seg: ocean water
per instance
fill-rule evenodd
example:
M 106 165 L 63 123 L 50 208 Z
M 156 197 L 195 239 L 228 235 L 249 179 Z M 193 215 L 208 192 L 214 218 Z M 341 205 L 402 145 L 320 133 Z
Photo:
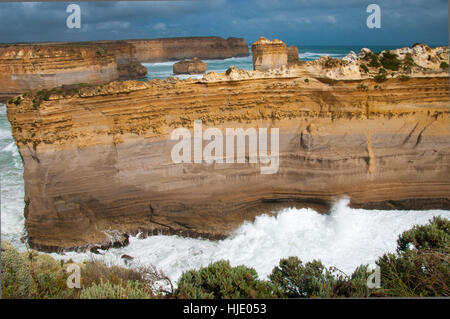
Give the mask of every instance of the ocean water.
M 373 264 L 377 257 L 387 252 L 395 252 L 397 236 L 415 224 L 425 224 L 431 217 L 440 215 L 450 218 L 450 211 L 440 210 L 418 211 L 394 211 L 353 209 L 348 206 L 348 199 L 342 198 L 336 202 L 328 215 L 319 214 L 311 209 L 283 209 L 275 215 L 261 215 L 252 223 L 243 223 L 228 239 L 216 241 L 159 235 L 141 239 L 131 237 L 129 246 L 102 251 L 100 255 L 89 253 L 78 253 L 52 254 L 55 258 L 79 261 L 94 258 L 112 264 L 125 265 L 121 257 L 124 253 L 131 256 L 135 259 L 127 266 L 152 265 L 164 271 L 172 280 L 176 280 L 185 270 L 198 268 L 218 259 L 229 259 L 232 265 L 244 264 L 255 268 L 261 278 L 266 277 L 282 257 L 297 256 L 305 262 L 320 258 L 326 266 L 334 266 L 349 274 L 360 264 Z M 23 210 L 24 206 L 24 187 L 22 162 L 11 133 L 11 128 L 6 116 L 6 107 L 0 104 L 0 153 L 1 213 L 1 237 L 11 242 L 20 250 L 25 250 L 25 245 L 20 239 L 25 235 Z M 339 58 L 343 57 L 351 50 L 359 53 L 360 47 L 301 47 L 299 53 L 300 59 L 316 59 L 325 54 Z M 231 64 L 244 69 L 251 69 L 251 57 L 206 61 L 209 71 L 224 72 Z M 165 78 L 172 75 L 173 62 L 145 64 L 149 68 L 150 78 Z M 389 47 L 370 48 L 374 51 L 380 51 Z
M 342 58 L 352 51 L 358 54 L 363 47 L 364 46 L 298 46 L 300 59 L 307 61 L 315 60 L 323 56 L 327 55 L 334 58 Z M 233 65 L 238 68 L 246 70 L 253 70 L 252 59 L 251 55 L 248 57 L 232 58 L 221 60 L 203 60 L 207 65 L 207 72 L 215 71 L 213 72 L 224 73 L 229 67 Z M 165 79 L 171 76 L 175 76 L 181 79 L 192 78 L 200 78 L 204 75 L 173 75 L 173 64 L 179 61 L 169 61 L 171 62 L 149 63 L 142 63 L 148 70 L 148 74 L 145 80 L 150 80 L 158 78 Z M 368 48 L 375 52 L 378 52 L 389 49 L 395 49 L 395 46 L 368 46 Z

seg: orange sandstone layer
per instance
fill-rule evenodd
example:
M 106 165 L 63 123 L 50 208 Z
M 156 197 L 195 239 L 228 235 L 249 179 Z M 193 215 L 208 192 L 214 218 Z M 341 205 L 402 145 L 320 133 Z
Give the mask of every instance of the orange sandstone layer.
M 115 57 L 101 48 L 93 46 L 59 45 L 0 45 L 0 98 L 10 97 L 26 91 L 46 89 L 66 85 L 84 83 L 98 84 L 107 83 L 119 79 Z
M 0 101 L 30 90 L 48 89 L 64 85 L 70 85 L 82 83 L 93 84 L 100 84 L 118 80 L 143 78 L 148 71 L 139 62 L 154 62 L 187 59 L 197 57 L 201 59 L 222 59 L 249 55 L 248 47 L 244 39 L 239 38 L 201 37 L 188 37 L 186 38 L 178 38 L 135 40 L 100 41 L 69 43 L 58 42 L 48 43 L 20 44 L 10 44 L 0 45 Z
M 16 103 L 8 104 L 7 113 L 24 165 L 26 226 L 31 247 L 44 250 L 71 249 L 127 241 L 123 234 L 142 232 L 148 234 L 160 231 L 184 235 L 223 238 L 245 220 L 251 220 L 257 215 L 287 206 L 327 208 L 337 197 L 348 196 L 353 206 L 375 208 L 403 208 L 407 209 L 450 208 L 450 119 L 448 74 L 436 73 L 408 79 L 389 78 L 381 84 L 371 79 L 332 79 L 314 76 L 308 71 L 324 61 L 307 64 L 304 69 L 291 69 L 278 73 L 264 73 L 231 69 L 225 74 L 210 73 L 199 80 L 156 80 L 149 82 L 115 82 L 102 86 L 85 87 L 75 92 L 52 93 L 38 104 L 33 103 L 34 96 L 21 97 Z M 271 175 L 260 174 L 260 164 L 174 163 L 171 158 L 172 147 L 177 142 L 169 139 L 173 129 L 180 127 L 192 128 L 194 120 L 203 120 L 203 128 L 216 127 L 225 133 L 225 128 L 280 128 L 280 155 L 278 173 Z

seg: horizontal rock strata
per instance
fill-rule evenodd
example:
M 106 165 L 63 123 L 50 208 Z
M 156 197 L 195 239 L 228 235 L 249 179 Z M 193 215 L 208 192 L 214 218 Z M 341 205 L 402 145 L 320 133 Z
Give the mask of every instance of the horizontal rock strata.
M 200 37 L 153 39 L 143 40 L 96 41 L 88 42 L 64 43 L 6 44 L 0 46 L 0 101 L 4 101 L 11 97 L 30 90 L 48 89 L 64 85 L 70 85 L 82 83 L 93 84 L 99 84 L 121 79 L 136 79 L 145 77 L 147 70 L 139 62 L 156 62 L 197 58 L 204 59 L 220 59 L 245 56 L 249 56 L 249 50 L 245 40 L 240 38 Z
M 115 57 L 99 47 L 92 46 L 62 45 L 0 45 L 0 97 L 10 97 L 26 91 L 46 89 L 64 85 L 84 83 L 98 84 L 105 83 L 119 79 Z
M 380 83 L 363 72 L 356 75 L 345 61 L 321 71 L 330 60 L 323 59 L 306 64 L 300 68 L 267 73 L 231 69 L 224 74 L 209 73 L 199 80 L 156 80 L 149 82 L 115 82 L 102 86 L 84 87 L 75 92 L 53 92 L 37 105 L 33 96 L 25 96 L 8 105 L 7 113 L 24 165 L 26 226 L 31 247 L 47 250 L 70 249 L 114 241 L 118 234 L 139 232 L 150 234 L 160 231 L 188 236 L 223 238 L 245 220 L 252 220 L 256 215 L 287 206 L 326 208 L 337 198 L 348 195 L 353 206 L 375 208 L 405 208 L 409 209 L 450 208 L 450 122 L 448 73 L 421 73 L 406 80 L 395 76 Z M 224 132 L 226 128 L 279 128 L 280 154 L 278 172 L 272 175 L 261 174 L 261 164 L 173 163 L 170 152 L 177 141 L 169 139 L 173 129 L 181 127 L 192 129 L 195 120 L 203 120 L 203 129 L 214 127 Z

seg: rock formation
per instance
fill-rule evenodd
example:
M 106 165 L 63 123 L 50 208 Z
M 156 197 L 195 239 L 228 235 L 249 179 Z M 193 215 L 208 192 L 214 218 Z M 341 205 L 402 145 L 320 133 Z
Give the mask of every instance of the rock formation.
M 178 62 L 173 65 L 173 73 L 176 74 L 200 74 L 206 72 L 207 66 L 204 62 L 195 57 L 194 59 L 190 60 L 183 60 Z
M 101 86 L 89 86 L 67 91 L 57 89 L 35 95 L 20 96 L 8 104 L 7 113 L 24 165 L 26 226 L 31 247 L 45 250 L 71 249 L 118 242 L 126 243 L 126 234 L 151 234 L 160 231 L 173 234 L 222 238 L 244 221 L 282 207 L 313 207 L 324 210 L 339 196 L 348 196 L 353 207 L 395 209 L 413 209 L 450 208 L 450 124 L 448 69 L 442 70 L 438 62 L 448 56 L 448 48 L 425 49 L 406 54 L 401 65 L 409 65 L 409 56 L 414 60 L 408 78 L 401 77 L 407 70 L 390 71 L 386 79 L 375 78 L 377 67 L 369 67 L 366 73 L 360 66 L 369 64 L 372 58 L 354 61 L 354 55 L 347 61 L 325 58 L 286 69 L 271 70 L 267 72 L 239 70 L 233 67 L 223 74 L 210 72 L 201 79 L 114 82 Z M 203 130 L 213 127 L 223 131 L 227 128 L 279 128 L 279 170 L 275 175 L 260 174 L 261 164 L 173 163 L 171 156 L 172 147 L 178 142 L 170 138 L 173 129 L 183 127 L 192 129 L 194 120 L 203 120 Z M 424 61 L 430 68 L 420 67 L 424 54 L 431 55 L 432 64 Z
M 241 38 L 230 38 L 224 39 L 220 37 L 186 37 L 184 38 L 170 38 L 160 39 L 138 40 L 127 40 L 126 42 L 132 44 L 135 48 L 136 52 L 134 57 L 143 62 L 160 62 L 186 59 L 190 59 L 197 57 L 202 60 L 209 59 L 222 59 L 234 57 L 242 57 L 249 56 L 249 50 L 246 41 Z
M 125 80 L 145 78 L 148 72 L 146 67 L 143 66 L 137 59 L 133 58 L 117 58 L 116 60 L 117 64 L 117 68 L 120 80 Z
M 91 83 L 96 84 L 107 83 L 119 79 L 115 57 L 101 48 L 95 46 L 57 45 L 0 45 L 0 98 L 10 97 L 16 95 L 25 91 L 46 89 L 68 84 Z
M 203 59 L 220 59 L 245 56 L 249 55 L 248 47 L 244 39 L 239 38 L 201 37 L 190 37 L 188 38 L 177 38 L 138 40 L 102 41 L 67 43 L 48 43 L 0 45 L 0 101 L 4 101 L 8 98 L 27 91 L 53 88 L 58 86 L 82 83 L 94 84 L 105 83 L 119 79 L 136 79 L 145 77 L 147 71 L 139 62 L 156 62 L 185 59 L 190 59 L 196 57 Z
M 296 46 L 288 46 L 287 49 L 288 65 L 292 65 L 297 64 L 299 60 L 299 56 L 298 47 Z
M 264 37 L 260 37 L 252 46 L 253 60 L 253 64 L 254 70 L 261 71 L 266 71 L 270 69 L 278 69 L 287 66 L 288 59 L 287 52 L 287 46 L 281 41 L 277 39 L 271 41 Z

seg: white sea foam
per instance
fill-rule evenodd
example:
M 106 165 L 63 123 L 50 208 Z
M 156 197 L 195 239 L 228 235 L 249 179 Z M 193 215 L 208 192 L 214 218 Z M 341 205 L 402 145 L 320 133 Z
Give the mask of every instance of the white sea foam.
M 348 206 L 348 200 L 342 199 L 334 205 L 329 215 L 321 215 L 310 209 L 284 209 L 275 216 L 261 215 L 252 223 L 244 223 L 228 239 L 215 241 L 158 235 L 142 239 L 130 237 L 130 246 L 104 251 L 102 256 L 85 253 L 67 253 L 63 255 L 52 254 L 58 258 L 80 260 L 99 258 L 114 264 L 123 264 L 122 255 L 126 254 L 134 257 L 134 264 L 151 264 L 165 271 L 168 276 L 175 281 L 185 270 L 202 267 L 213 261 L 227 259 L 234 265 L 244 264 L 255 268 L 262 278 L 266 277 L 282 257 L 297 256 L 304 261 L 320 259 L 328 266 L 335 266 L 350 274 L 359 264 L 372 264 L 378 256 L 395 250 L 397 236 L 414 224 L 424 224 L 434 216 L 440 215 L 450 218 L 450 211 L 437 210 L 423 211 L 390 211 L 353 209 Z M 6 107 L 0 104 L 1 221 L 1 237 L 10 241 L 21 250 L 26 249 L 20 238 L 25 234 L 23 213 L 24 201 L 23 169 L 21 159 L 13 140 L 9 123 L 6 118 Z
M 377 258 L 387 252 L 395 252 L 397 236 L 415 224 L 424 224 L 434 216 L 441 215 L 450 218 L 450 211 L 437 210 L 427 211 L 378 211 L 349 208 L 347 199 L 341 199 L 334 206 L 329 215 L 319 214 L 311 209 L 284 209 L 275 216 L 264 215 L 257 217 L 253 223 L 243 223 L 227 240 L 215 241 L 158 235 L 142 239 L 131 237 L 129 246 L 102 252 L 103 256 L 88 254 L 68 253 L 64 256 L 53 254 L 58 258 L 81 260 L 89 258 L 99 258 L 109 263 L 124 264 L 120 257 L 124 254 L 134 257 L 133 264 L 138 265 L 153 265 L 165 271 L 168 276 L 175 280 L 186 270 L 200 267 L 221 259 L 229 260 L 233 266 L 243 264 L 255 268 L 262 278 L 266 277 L 282 257 L 297 256 L 304 262 L 319 258 L 324 264 L 336 267 L 349 274 L 360 264 L 373 264 Z

